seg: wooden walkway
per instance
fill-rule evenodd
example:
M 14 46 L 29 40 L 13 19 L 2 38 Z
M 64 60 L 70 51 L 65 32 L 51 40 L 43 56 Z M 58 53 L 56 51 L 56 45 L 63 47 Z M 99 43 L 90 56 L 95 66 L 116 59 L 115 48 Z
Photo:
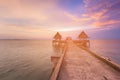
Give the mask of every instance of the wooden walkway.
M 119 72 L 108 65 L 102 61 L 96 58 L 89 53 L 84 50 L 81 49 L 75 45 L 72 41 L 68 41 L 68 49 L 63 60 L 57 80 L 120 80 L 120 72 Z

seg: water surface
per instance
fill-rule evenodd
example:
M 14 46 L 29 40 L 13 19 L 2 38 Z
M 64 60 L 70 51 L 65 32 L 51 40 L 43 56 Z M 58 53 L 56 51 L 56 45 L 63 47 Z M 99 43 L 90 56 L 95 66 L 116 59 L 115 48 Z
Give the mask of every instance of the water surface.
M 120 40 L 91 40 L 91 48 L 90 49 L 94 52 L 100 55 L 110 58 L 110 59 L 118 64 L 120 64 Z
M 48 80 L 49 77 L 51 72 L 51 64 L 50 57 L 52 52 L 51 41 L 37 40 L 1 40 L 0 43 L 0 80 Z
M 51 65 L 51 59 L 50 61 L 51 56 L 53 53 L 52 45 L 51 42 L 53 41 L 43 40 L 0 40 L 0 80 L 48 80 L 50 76 L 52 70 Z M 91 40 L 91 45 L 90 49 L 94 52 L 98 54 L 109 58 L 119 64 L 120 64 L 120 41 L 118 40 Z

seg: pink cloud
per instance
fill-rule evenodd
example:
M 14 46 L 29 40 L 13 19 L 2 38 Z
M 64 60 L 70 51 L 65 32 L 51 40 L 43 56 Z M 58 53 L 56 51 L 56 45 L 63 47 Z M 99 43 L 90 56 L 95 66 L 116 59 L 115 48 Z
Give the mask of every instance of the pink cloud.
M 111 2 L 111 0 L 103 1 L 105 0 L 96 0 L 98 1 L 94 0 L 84 0 L 84 1 L 86 8 L 87 12 L 86 10 L 86 14 L 89 18 L 90 16 L 92 21 L 91 22 L 91 26 L 98 27 L 104 27 L 102 26 L 107 27 L 110 25 L 119 24 L 120 24 L 118 18 L 117 20 L 118 14 L 116 14 L 120 11 L 115 8 L 116 9 L 116 13 L 115 10 L 111 9 L 112 8 L 116 6 L 118 7 L 118 4 L 116 3 L 120 3 L 119 0 L 118 0 Z M 113 13 L 114 10 L 114 15 Z
M 106 21 L 101 22 L 103 21 L 100 22 L 99 20 L 97 23 L 97 21 L 92 24 L 93 26 L 100 27 L 111 25 L 118 24 L 120 24 L 120 21 L 114 20 L 110 20 Z
M 85 13 L 80 13 L 73 14 L 75 13 L 70 13 L 69 11 L 61 9 L 58 5 L 59 0 L 0 0 L 0 25 L 2 25 L 0 28 L 0 34 L 9 34 L 13 35 L 15 34 L 21 36 L 25 35 L 29 36 L 29 35 L 37 37 L 38 36 L 40 37 L 48 35 L 48 33 L 49 31 L 51 35 L 52 34 L 56 31 L 65 31 L 78 30 L 91 29 L 99 27 L 104 26 L 104 27 L 111 24 L 118 24 L 120 23 L 119 21 L 112 18 L 111 17 L 112 16 L 107 14 L 110 10 L 111 6 L 115 4 L 116 3 L 112 3 L 112 5 L 109 0 L 108 1 L 102 0 L 84 0 L 85 5 L 85 9 L 82 9 L 86 11 Z M 79 6 L 77 10 L 80 12 L 81 8 L 84 8 L 80 6 Z M 20 22 L 18 19 L 23 20 L 23 21 Z M 29 22 L 26 21 L 25 20 L 29 20 Z M 13 21 L 17 20 L 16 21 L 16 22 Z M 2 6 L 2 11 L 1 9 Z M 9 21 L 10 20 L 12 21 Z M 17 23 L 19 24 L 16 24 Z M 5 27 L 2 27 L 3 26 Z

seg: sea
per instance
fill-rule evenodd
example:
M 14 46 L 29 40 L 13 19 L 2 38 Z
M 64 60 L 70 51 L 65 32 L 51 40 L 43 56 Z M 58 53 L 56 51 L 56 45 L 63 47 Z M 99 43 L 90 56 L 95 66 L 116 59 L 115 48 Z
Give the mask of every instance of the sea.
M 90 49 L 92 52 L 96 52 L 95 53 L 100 55 L 111 60 L 120 65 L 120 40 L 91 40 L 91 44 Z
M 53 53 L 52 42 L 51 40 L 0 40 L 0 80 L 49 80 L 50 74 L 51 76 L 52 69 L 51 60 L 51 56 L 54 52 Z M 120 64 L 120 40 L 91 40 L 91 45 L 90 49 L 97 54 L 102 55 L 102 56 L 110 58 L 110 59 L 118 64 Z

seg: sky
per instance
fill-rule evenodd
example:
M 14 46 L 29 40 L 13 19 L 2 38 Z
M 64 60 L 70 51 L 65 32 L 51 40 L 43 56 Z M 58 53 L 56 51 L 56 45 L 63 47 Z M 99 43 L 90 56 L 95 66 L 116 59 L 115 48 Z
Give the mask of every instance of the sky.
M 56 32 L 60 32 L 60 33 L 63 37 L 64 38 L 68 36 L 75 38 L 80 34 L 80 32 L 84 30 L 88 35 L 91 39 L 120 39 L 120 0 L 0 0 L 0 39 L 52 39 Z

